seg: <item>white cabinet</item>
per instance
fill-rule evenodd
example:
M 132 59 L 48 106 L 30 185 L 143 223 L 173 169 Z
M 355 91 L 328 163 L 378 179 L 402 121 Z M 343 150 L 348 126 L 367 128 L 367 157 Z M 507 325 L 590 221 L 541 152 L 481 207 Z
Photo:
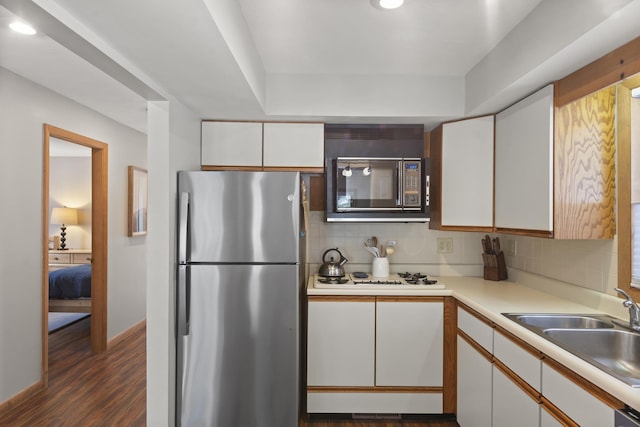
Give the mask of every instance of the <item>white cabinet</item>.
M 377 301 L 376 306 L 376 386 L 442 386 L 443 374 L 443 302 L 397 302 Z
M 499 229 L 516 229 L 552 232 L 553 228 L 553 136 L 554 98 L 553 85 L 549 85 L 496 115 L 495 160 L 495 226 Z
M 310 301 L 308 305 L 308 350 L 307 382 L 308 386 L 374 386 L 375 338 L 375 298 L 370 298 L 359 301 Z
M 458 336 L 457 341 L 457 421 L 460 427 L 491 427 L 492 423 L 492 362 L 489 360 L 462 338 Z
M 565 427 L 567 424 L 561 422 L 556 419 L 547 409 L 544 405 L 541 405 L 540 414 L 540 427 Z
M 492 115 L 443 124 L 442 133 L 441 184 L 441 226 L 493 227 L 493 184 L 494 162 L 494 116 Z
M 525 392 L 510 378 L 494 365 L 493 370 L 493 398 L 492 413 L 493 411 L 492 424 L 493 427 L 539 427 L 540 419 L 540 408 L 538 402 Z
M 308 305 L 307 364 L 307 412 L 315 413 L 443 413 L 443 398 L 444 304 L 442 298 L 419 300 L 412 298 L 405 300 L 400 297 L 361 297 L 310 297 Z
M 277 168 L 291 168 L 295 170 L 314 168 L 322 168 L 324 163 L 324 123 L 273 123 L 226 121 L 203 121 L 201 132 L 201 163 L 203 167 L 224 168 L 246 168 L 254 170 L 260 170 L 264 167 Z
M 472 339 L 490 353 L 493 354 L 493 328 L 488 324 L 462 308 L 458 308 L 457 314 L 458 320 L 458 328 L 468 335 Z
M 264 155 L 263 166 L 268 167 L 311 167 L 322 168 L 324 164 L 324 125 L 320 123 L 264 123 L 264 138 L 263 145 Z
M 537 391 L 541 390 L 541 357 L 539 353 L 535 355 L 525 349 L 498 331 L 494 331 L 494 356 Z
M 610 426 L 614 425 L 614 410 L 603 402 L 569 379 L 552 367 L 547 363 L 543 363 L 542 370 L 542 395 L 582 427 L 595 427 Z
M 201 129 L 201 165 L 256 167 L 262 167 L 262 123 L 256 122 L 235 122 L 213 121 L 203 121 Z

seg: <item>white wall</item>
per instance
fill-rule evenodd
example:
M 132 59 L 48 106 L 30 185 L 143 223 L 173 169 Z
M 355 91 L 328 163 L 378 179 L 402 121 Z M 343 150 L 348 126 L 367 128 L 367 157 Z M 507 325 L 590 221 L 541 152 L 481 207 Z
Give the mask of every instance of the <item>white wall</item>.
M 146 238 L 127 238 L 127 165 L 146 167 L 146 137 L 72 101 L 0 68 L 0 173 L 2 209 L 0 209 L 0 222 L 5 225 L 0 260 L 1 293 L 0 308 L 0 403 L 41 379 L 41 272 L 43 124 L 48 123 L 104 142 L 109 145 L 109 204 L 108 337 L 112 338 L 145 318 L 146 250 Z
M 175 280 L 176 257 L 175 252 L 176 197 L 177 178 L 176 171 L 181 170 L 198 170 L 200 166 L 200 118 L 196 117 L 181 104 L 174 102 L 150 102 L 148 106 L 148 128 L 149 192 L 149 247 L 147 263 L 148 267 L 147 287 L 148 291 L 147 354 L 147 425 L 157 427 L 172 426 L 174 421 L 175 383 Z
M 430 230 L 427 224 L 349 224 L 325 223 L 323 212 L 311 212 L 308 239 L 309 248 L 307 261 L 310 274 L 317 273 L 324 250 L 337 246 L 349 262 L 345 266 L 346 272 L 361 271 L 370 271 L 371 256 L 363 247 L 362 241 L 375 234 L 380 241 L 397 240 L 396 252 L 389 258 L 391 272 L 421 272 L 430 275 L 458 275 L 483 276 L 481 240 L 485 233 L 465 232 L 450 232 Z M 557 240 L 510 235 L 499 235 L 502 249 L 506 250 L 511 240 L 516 244 L 516 256 L 506 256 L 508 266 L 604 293 L 616 294 L 612 289 L 617 286 L 617 240 Z M 449 254 L 438 254 L 436 240 L 440 238 L 451 238 L 453 242 L 453 252 Z
M 49 215 L 52 208 L 65 206 L 78 209 L 78 224 L 66 226 L 66 247 L 70 249 L 82 249 L 91 248 L 91 157 L 50 157 L 49 182 Z M 60 236 L 60 226 L 55 224 L 49 224 L 49 236 Z

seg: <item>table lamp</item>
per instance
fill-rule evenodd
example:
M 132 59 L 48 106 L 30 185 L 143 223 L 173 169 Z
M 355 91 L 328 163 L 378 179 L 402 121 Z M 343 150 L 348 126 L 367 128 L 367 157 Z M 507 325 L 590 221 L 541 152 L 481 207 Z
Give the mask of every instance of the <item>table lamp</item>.
M 66 225 L 74 225 L 78 224 L 77 209 L 73 208 L 63 207 L 57 207 L 52 209 L 50 221 L 51 224 L 61 224 L 60 245 L 59 250 L 67 250 L 65 243 L 66 239 Z

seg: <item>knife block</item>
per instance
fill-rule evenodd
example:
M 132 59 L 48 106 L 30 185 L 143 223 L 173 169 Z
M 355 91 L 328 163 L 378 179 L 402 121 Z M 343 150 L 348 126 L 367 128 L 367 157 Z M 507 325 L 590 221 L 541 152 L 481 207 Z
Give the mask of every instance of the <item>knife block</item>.
M 484 270 L 484 279 L 487 280 L 498 281 L 507 279 L 507 273 L 506 262 L 504 257 L 504 253 L 501 251 L 496 254 L 483 254 Z

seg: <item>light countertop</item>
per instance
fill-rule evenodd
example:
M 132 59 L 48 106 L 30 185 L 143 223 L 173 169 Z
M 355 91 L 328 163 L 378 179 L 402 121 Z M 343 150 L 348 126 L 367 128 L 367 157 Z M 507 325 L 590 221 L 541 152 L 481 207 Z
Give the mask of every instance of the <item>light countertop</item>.
M 313 275 L 308 280 L 307 295 L 396 295 L 419 296 L 451 296 L 481 314 L 501 327 L 519 337 L 548 356 L 595 384 L 635 409 L 640 409 L 640 389 L 631 387 L 507 318 L 501 313 L 606 313 L 627 321 L 628 314 L 619 298 L 523 272 L 509 270 L 509 281 L 488 281 L 478 277 L 463 277 L 457 276 L 437 277 L 438 281 L 445 284 L 445 289 L 385 290 L 367 289 L 318 289 L 313 287 Z

